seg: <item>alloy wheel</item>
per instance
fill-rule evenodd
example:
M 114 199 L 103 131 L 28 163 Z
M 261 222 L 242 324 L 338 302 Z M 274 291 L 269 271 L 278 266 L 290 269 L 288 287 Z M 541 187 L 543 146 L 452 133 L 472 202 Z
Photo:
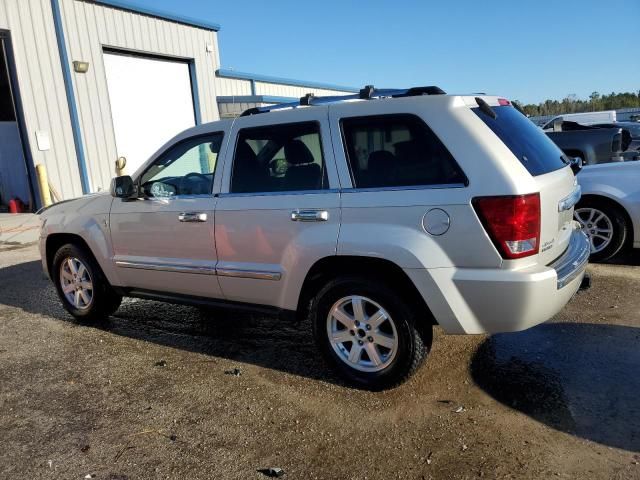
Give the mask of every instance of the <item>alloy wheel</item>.
M 574 217 L 580 224 L 583 232 L 589 237 L 591 253 L 596 253 L 601 251 L 607 247 L 611 242 L 614 233 L 613 228 L 613 223 L 609 217 L 603 212 L 595 208 L 579 208 L 574 211 Z
M 85 310 L 89 308 L 93 299 L 93 285 L 91 276 L 87 267 L 82 261 L 74 257 L 67 257 L 60 265 L 60 285 L 67 301 L 75 308 L 79 310 Z
M 328 337 L 333 350 L 344 363 L 357 370 L 365 372 L 376 372 L 384 369 L 391 364 L 397 353 L 399 344 L 396 326 L 390 314 L 376 302 L 364 296 L 351 295 L 340 299 L 333 305 L 328 314 L 326 324 Z

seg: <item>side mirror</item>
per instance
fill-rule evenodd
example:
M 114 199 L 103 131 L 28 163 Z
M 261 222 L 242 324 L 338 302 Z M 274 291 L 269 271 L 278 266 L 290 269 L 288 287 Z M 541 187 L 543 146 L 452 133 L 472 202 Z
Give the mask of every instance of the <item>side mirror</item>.
M 577 175 L 582 168 L 584 164 L 583 158 L 579 157 L 570 157 L 570 165 L 575 175 L 576 174 Z
M 119 176 L 112 179 L 110 189 L 111 194 L 113 197 L 127 199 L 134 197 L 136 194 L 136 189 L 133 181 L 131 177 L 126 175 L 124 176 Z

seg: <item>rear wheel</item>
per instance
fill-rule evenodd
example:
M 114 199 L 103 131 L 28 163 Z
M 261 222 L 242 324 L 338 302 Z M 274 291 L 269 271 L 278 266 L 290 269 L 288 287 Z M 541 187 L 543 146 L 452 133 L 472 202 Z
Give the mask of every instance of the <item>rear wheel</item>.
M 330 281 L 316 296 L 311 305 L 311 318 L 317 345 L 330 366 L 344 379 L 361 387 L 373 390 L 380 390 L 396 386 L 407 380 L 423 362 L 431 348 L 432 333 L 431 326 L 423 324 L 416 311 L 386 283 L 359 277 L 348 277 Z
M 588 236 L 591 246 L 591 254 L 590 259 L 594 261 L 604 261 L 616 255 L 623 247 L 627 238 L 629 227 L 623 211 L 618 207 L 608 202 L 596 199 L 587 199 L 580 202 L 574 212 L 574 217 L 580 224 L 584 233 Z
M 90 322 L 104 319 L 116 311 L 120 305 L 122 297 L 116 294 L 109 284 L 97 263 L 91 255 L 82 248 L 74 244 L 66 244 L 59 249 L 54 256 L 52 268 L 52 277 L 59 297 L 65 309 L 77 319 Z

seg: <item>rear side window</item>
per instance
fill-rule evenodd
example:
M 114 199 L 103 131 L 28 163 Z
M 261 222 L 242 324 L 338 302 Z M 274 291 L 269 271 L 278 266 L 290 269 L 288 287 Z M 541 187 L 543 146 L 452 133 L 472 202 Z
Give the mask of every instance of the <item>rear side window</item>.
M 512 106 L 499 106 L 490 108 L 496 113 L 496 118 L 491 117 L 479 108 L 473 108 L 474 113 L 494 132 L 519 160 L 532 176 L 542 175 L 562 168 L 566 166 L 563 153 L 543 131 Z
M 243 129 L 239 131 L 235 152 L 230 192 L 235 193 L 256 193 L 319 190 L 328 188 L 327 176 L 321 144 L 320 125 L 316 122 L 304 122 L 306 123 L 287 124 Z
M 341 121 L 342 134 L 353 182 L 355 188 L 367 188 L 421 186 L 449 184 L 466 184 L 467 180 L 452 156 L 437 137 L 421 119 L 413 115 L 382 115 L 366 117 L 348 118 Z

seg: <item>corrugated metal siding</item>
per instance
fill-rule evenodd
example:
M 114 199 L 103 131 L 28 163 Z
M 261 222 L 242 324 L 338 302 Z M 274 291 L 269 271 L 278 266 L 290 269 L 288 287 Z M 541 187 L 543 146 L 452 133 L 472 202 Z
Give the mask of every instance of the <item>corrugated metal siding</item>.
M 255 95 L 263 95 L 298 98 L 303 96 L 308 93 L 312 93 L 317 96 L 325 96 L 346 94 L 352 94 L 353 92 L 314 88 L 271 83 L 255 81 Z M 222 77 L 216 77 L 217 91 L 217 95 L 222 96 L 241 96 L 252 95 L 251 88 L 251 80 Z
M 335 90 L 323 89 L 308 87 L 294 86 L 283 84 L 278 84 L 262 82 L 256 82 L 256 95 L 267 95 L 289 97 L 294 97 L 298 98 L 303 96 L 308 93 L 312 93 L 317 96 L 326 96 L 346 94 L 353 94 L 353 92 L 339 91 Z
M 251 81 L 242 79 L 238 79 L 218 77 L 217 76 L 216 81 L 218 87 L 217 92 L 217 96 L 242 96 L 251 95 Z
M 216 84 L 215 71 L 217 67 L 217 52 L 206 52 L 206 45 L 211 44 L 217 50 L 216 32 L 175 23 L 80 0 L 60 0 L 70 62 L 78 60 L 91 62 L 87 74 L 72 73 L 85 149 L 87 166 L 92 191 L 108 188 L 110 180 L 115 173 L 115 164 L 117 153 L 103 59 L 103 47 L 108 47 L 163 56 L 194 59 L 198 84 L 199 102 L 203 122 L 217 120 L 219 116 L 216 100 Z
M 223 118 L 235 117 L 239 116 L 242 112 L 250 108 L 267 105 L 262 103 L 219 103 L 220 116 Z
M 0 0 L 0 29 L 9 30 L 13 47 L 17 73 L 31 153 L 35 164 L 44 164 L 47 169 L 50 183 L 64 198 L 71 198 L 82 194 L 80 179 L 66 95 L 52 13 L 50 0 Z M 51 149 L 43 152 L 38 150 L 35 135 L 36 130 L 46 131 L 50 134 Z

